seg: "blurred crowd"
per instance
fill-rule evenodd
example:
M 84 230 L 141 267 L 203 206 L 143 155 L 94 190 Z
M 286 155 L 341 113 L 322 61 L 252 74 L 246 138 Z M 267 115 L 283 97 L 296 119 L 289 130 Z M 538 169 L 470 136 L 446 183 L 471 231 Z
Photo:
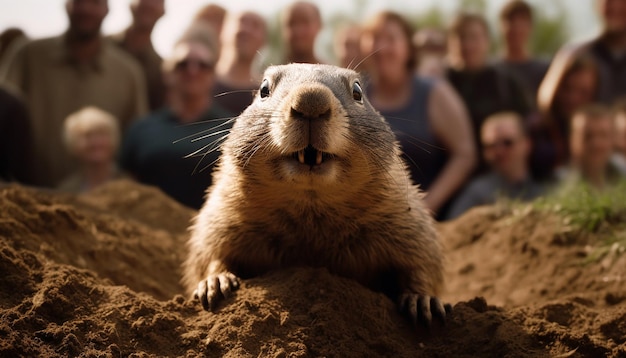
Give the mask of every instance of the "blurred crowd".
M 394 11 L 383 11 L 359 23 L 345 23 L 334 32 L 334 64 L 360 71 L 367 80 L 365 91 L 370 102 L 386 118 L 396 135 L 413 179 L 426 193 L 426 204 L 440 221 L 456 217 L 472 207 L 492 203 L 501 198 L 529 200 L 580 182 L 602 191 L 626 176 L 626 0 L 595 0 L 595 4 L 603 25 L 600 34 L 586 42 L 565 44 L 552 58 L 539 58 L 530 51 L 536 11 L 524 0 L 509 0 L 500 10 L 496 28 L 491 28 L 484 14 L 461 12 L 444 28 L 423 28 Z M 0 180 L 79 193 L 88 191 L 110 180 L 125 177 L 156 186 L 184 205 L 198 209 L 202 204 L 205 190 L 211 183 L 211 171 L 219 156 L 219 145 L 228 134 L 232 120 L 251 103 L 262 78 L 259 55 L 268 44 L 268 23 L 264 17 L 252 11 L 234 12 L 212 3 L 201 7 L 167 57 L 162 59 L 152 46 L 152 30 L 166 12 L 164 0 L 129 0 L 132 23 L 122 32 L 104 37 L 100 28 L 108 12 L 107 0 L 66 0 L 69 28 L 60 36 L 30 41 L 20 29 L 8 29 L 0 35 Z M 283 63 L 323 63 L 314 44 L 325 22 L 316 3 L 297 0 L 284 8 L 279 15 Z M 492 56 L 492 43 L 503 40 L 502 52 Z

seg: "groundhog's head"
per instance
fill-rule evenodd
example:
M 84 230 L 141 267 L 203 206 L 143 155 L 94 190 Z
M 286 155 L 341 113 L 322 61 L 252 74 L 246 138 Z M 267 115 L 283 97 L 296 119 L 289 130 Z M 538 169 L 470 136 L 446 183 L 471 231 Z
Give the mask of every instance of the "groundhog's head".
M 289 185 L 289 189 L 314 190 L 343 189 L 383 176 L 390 176 L 390 164 L 399 161 L 394 136 L 386 122 L 370 104 L 364 94 L 362 80 L 357 72 L 329 65 L 292 64 L 268 68 L 253 103 L 238 117 L 229 136 L 223 147 L 223 153 L 242 174 L 266 185 Z

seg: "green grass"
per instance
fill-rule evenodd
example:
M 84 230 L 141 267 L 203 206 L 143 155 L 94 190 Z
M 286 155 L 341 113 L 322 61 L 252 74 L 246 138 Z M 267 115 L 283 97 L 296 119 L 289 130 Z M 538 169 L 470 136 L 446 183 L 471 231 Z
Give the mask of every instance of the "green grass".
M 572 230 L 575 236 L 584 236 L 593 238 L 592 242 L 588 242 L 592 249 L 582 263 L 586 264 L 598 262 L 609 255 L 615 257 L 622 255 L 626 250 L 626 179 L 613 187 L 600 191 L 584 184 L 576 185 L 539 199 L 532 203 L 532 207 L 541 212 L 551 212 L 561 216 Z M 583 235 L 589 233 L 593 235 Z
M 620 226 L 626 224 L 626 179 L 614 186 L 601 191 L 593 188 L 583 183 L 568 188 L 537 200 L 532 204 L 536 209 L 553 212 L 565 217 L 573 227 L 594 233 L 599 231 L 602 227 L 615 225 Z

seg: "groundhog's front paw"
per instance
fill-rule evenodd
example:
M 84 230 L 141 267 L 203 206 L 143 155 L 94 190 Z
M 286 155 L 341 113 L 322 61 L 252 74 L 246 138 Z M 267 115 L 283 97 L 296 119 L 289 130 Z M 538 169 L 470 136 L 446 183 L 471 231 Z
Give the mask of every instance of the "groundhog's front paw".
M 200 281 L 197 288 L 194 292 L 194 298 L 200 300 L 204 309 L 208 311 L 213 311 L 221 299 L 229 296 L 231 292 L 237 290 L 240 285 L 239 278 L 229 272 L 209 275 L 205 280 Z
M 413 293 L 404 293 L 399 298 L 399 305 L 402 312 L 408 315 L 409 318 L 414 325 L 420 324 L 428 328 L 432 325 L 433 318 L 439 321 L 443 326 L 445 323 L 447 313 L 448 315 L 452 310 L 452 306 L 449 304 L 444 304 L 436 297 L 424 295 L 420 295 Z

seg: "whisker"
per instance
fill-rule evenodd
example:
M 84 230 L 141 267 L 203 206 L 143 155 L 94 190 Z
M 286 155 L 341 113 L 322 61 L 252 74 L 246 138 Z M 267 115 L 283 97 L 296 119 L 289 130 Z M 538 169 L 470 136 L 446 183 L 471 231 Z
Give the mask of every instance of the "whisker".
M 253 95 L 256 90 L 250 89 L 246 90 L 235 90 L 223 92 L 218 94 L 214 95 L 214 98 L 222 97 L 223 96 L 238 93 L 243 93 L 247 92 Z
M 197 142 L 197 141 L 212 137 L 216 135 L 220 135 L 221 134 L 230 132 L 230 129 L 224 129 L 219 131 L 208 133 L 210 134 L 203 135 L 199 137 L 193 139 L 189 142 Z
M 192 138 L 206 132 L 212 131 L 218 128 L 223 127 L 230 124 L 234 122 L 234 120 L 238 117 L 232 117 L 229 120 L 216 126 L 202 130 L 179 139 L 176 140 L 172 143 L 174 144 L 187 139 Z
M 203 156 L 212 152 L 219 150 L 221 145 L 228 138 L 228 134 L 223 136 L 205 145 L 191 153 L 186 155 L 184 158 L 189 158 L 198 156 L 201 152 Z M 202 152 L 208 148 L 211 148 L 205 153 L 206 152 Z
M 345 68 L 352 70 L 352 67 L 351 67 L 353 63 L 357 58 L 357 56 L 354 56 L 348 64 L 349 65 Z
M 356 69 L 360 67 L 361 63 L 362 64 L 368 59 L 386 47 L 384 46 L 373 51 L 362 59 L 352 70 L 356 71 Z
M 249 163 L 252 158 L 258 151 L 264 147 L 269 145 L 273 145 L 272 139 L 268 137 L 265 132 L 265 134 L 260 136 L 259 137 L 255 142 L 251 149 L 248 152 L 248 156 L 247 154 L 246 159 L 243 165 L 243 167 L 247 167 Z
M 200 160 L 194 169 L 194 175 L 196 172 L 201 173 L 207 169 L 213 166 L 218 162 L 220 158 L 218 156 L 218 158 L 214 160 L 210 163 L 202 168 L 201 168 L 198 172 L 197 169 L 202 161 L 202 159 Z M 204 158 L 206 155 L 202 157 Z
M 198 121 L 191 122 L 178 125 L 178 127 L 185 127 L 192 126 L 209 123 L 211 122 L 224 121 L 232 121 L 236 120 L 239 116 L 233 116 L 231 117 L 223 117 L 210 119 Z

